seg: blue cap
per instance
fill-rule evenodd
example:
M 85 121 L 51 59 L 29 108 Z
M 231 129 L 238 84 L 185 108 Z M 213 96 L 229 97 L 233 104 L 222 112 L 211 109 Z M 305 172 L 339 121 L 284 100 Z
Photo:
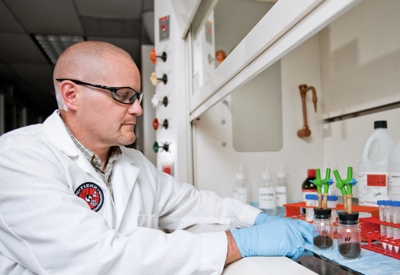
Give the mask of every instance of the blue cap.
M 305 197 L 307 200 L 318 200 L 318 196 L 314 194 L 306 194 Z
M 338 200 L 338 196 L 334 195 L 329 195 L 328 197 L 328 201 L 337 201 Z
M 392 206 L 397 206 L 395 207 L 400 206 L 400 201 L 392 201 Z
M 318 200 L 318 195 L 314 194 L 312 194 L 314 200 Z
M 380 205 L 385 205 L 386 204 L 384 200 L 378 200 L 377 203 L 377 205 L 382 206 Z
M 385 203 L 386 206 L 392 206 L 392 200 L 386 200 Z

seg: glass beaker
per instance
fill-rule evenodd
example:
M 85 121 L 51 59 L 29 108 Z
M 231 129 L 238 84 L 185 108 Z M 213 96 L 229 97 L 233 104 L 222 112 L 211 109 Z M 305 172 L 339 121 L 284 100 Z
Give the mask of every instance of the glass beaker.
M 361 252 L 361 230 L 359 226 L 359 221 L 358 219 L 359 213 L 356 212 L 351 214 L 343 212 L 338 213 L 339 218 L 338 231 L 338 248 L 339 254 L 342 258 L 351 259 L 355 259 L 360 257 Z
M 325 250 L 333 248 L 333 226 L 331 222 L 331 209 L 314 208 L 314 234 L 313 243 L 315 248 Z

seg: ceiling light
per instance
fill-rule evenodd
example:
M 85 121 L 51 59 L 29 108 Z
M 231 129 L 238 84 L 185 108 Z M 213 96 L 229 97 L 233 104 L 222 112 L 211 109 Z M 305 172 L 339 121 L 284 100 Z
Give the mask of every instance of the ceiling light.
M 53 64 L 55 64 L 60 54 L 66 49 L 70 46 L 74 44 L 86 40 L 81 36 L 59 35 L 34 35 L 34 37 L 42 49 Z

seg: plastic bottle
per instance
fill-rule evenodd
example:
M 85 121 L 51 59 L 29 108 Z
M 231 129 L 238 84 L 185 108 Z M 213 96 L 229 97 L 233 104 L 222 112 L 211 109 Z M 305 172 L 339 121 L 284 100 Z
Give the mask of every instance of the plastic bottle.
M 268 168 L 268 165 L 266 165 L 266 172 L 262 173 L 262 180 L 259 187 L 259 208 L 265 213 L 269 215 L 277 215 L 276 200 L 275 189 L 271 181 L 271 175 Z
M 306 206 L 310 206 L 307 208 L 306 209 L 306 221 L 310 221 L 309 222 L 313 221 L 314 217 L 314 208 L 309 208 L 317 206 L 318 196 L 314 194 L 307 194 L 306 197 Z
M 392 200 L 400 200 L 400 138 L 395 144 L 389 156 L 389 199 Z
M 236 181 L 233 188 L 233 198 L 234 198 L 242 202 L 247 204 L 248 202 L 248 189 L 245 177 L 245 175 L 242 171 L 242 165 L 240 165 L 240 172 L 236 174 Z
M 389 161 L 389 156 L 394 144 L 393 138 L 389 134 L 387 130 L 387 121 L 374 121 L 374 131 L 368 139 L 363 151 L 362 159 L 359 165 L 358 173 L 359 191 L 359 205 L 374 206 L 376 205 L 378 200 L 388 200 L 388 183 Z
M 283 168 L 284 164 L 285 163 L 281 163 L 281 169 L 277 174 L 277 185 L 275 189 L 276 193 L 276 199 L 277 213 L 285 215 L 286 213 L 285 206 L 283 205 L 287 203 L 287 198 L 286 179 L 286 173 Z
M 307 178 L 303 181 L 302 186 L 302 191 L 303 201 L 307 201 L 306 200 L 305 196 L 308 194 L 317 194 L 317 187 L 313 184 L 314 183 L 309 181 L 315 179 L 316 171 L 315 169 L 308 169 L 307 172 Z M 302 212 L 304 214 L 305 214 L 305 210 L 303 207 Z

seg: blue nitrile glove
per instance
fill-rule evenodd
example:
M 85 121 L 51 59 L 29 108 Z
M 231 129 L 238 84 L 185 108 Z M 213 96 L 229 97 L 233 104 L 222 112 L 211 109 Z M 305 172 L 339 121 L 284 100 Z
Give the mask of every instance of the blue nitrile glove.
M 275 221 L 240 229 L 230 230 L 230 231 L 236 242 L 242 257 L 257 256 L 287 256 L 293 259 L 297 258 L 303 253 L 305 240 L 312 243 L 313 239 L 313 228 L 310 223 L 300 220 L 295 220 L 288 218 L 284 218 Z
M 254 225 L 257 225 L 272 221 L 273 221 L 283 218 L 280 216 L 271 216 L 266 214 L 262 212 L 258 214 L 254 222 Z

